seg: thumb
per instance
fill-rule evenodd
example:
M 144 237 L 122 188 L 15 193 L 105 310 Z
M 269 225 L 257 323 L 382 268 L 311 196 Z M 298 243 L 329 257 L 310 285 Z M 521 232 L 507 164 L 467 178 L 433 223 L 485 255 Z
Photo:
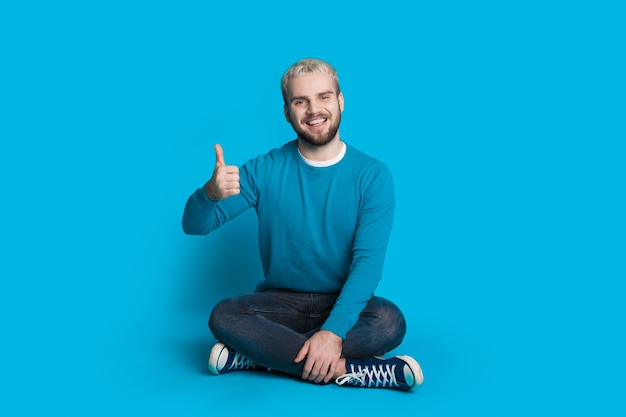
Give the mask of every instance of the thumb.
M 216 156 L 216 167 L 224 166 L 226 165 L 224 159 L 224 153 L 222 148 L 220 144 L 216 144 L 214 145 Z

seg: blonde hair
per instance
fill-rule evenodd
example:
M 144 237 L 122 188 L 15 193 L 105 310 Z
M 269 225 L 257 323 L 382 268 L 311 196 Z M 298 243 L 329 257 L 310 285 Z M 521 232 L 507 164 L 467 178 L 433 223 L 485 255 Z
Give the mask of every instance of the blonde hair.
M 287 101 L 287 85 L 290 79 L 301 76 L 323 72 L 330 74 L 334 80 L 337 92 L 339 95 L 340 89 L 337 71 L 328 63 L 322 60 L 313 58 L 306 58 L 298 61 L 289 67 L 282 77 L 281 82 L 281 90 L 286 105 Z

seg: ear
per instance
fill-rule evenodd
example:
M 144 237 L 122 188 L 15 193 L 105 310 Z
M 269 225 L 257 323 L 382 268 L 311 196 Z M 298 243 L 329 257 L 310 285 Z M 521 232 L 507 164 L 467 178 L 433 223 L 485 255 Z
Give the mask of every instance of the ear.
M 284 114 L 287 122 L 290 123 L 289 109 L 287 105 L 285 103 L 284 108 Z
M 340 109 L 340 110 L 343 114 L 344 108 L 344 98 L 343 93 L 340 92 L 338 95 L 338 101 Z

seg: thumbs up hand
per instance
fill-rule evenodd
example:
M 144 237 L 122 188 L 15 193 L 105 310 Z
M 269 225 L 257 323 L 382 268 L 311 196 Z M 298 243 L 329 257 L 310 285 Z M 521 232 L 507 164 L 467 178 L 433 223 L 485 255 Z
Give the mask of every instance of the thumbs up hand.
M 238 194 L 240 193 L 239 170 L 237 166 L 226 166 L 224 159 L 224 153 L 222 148 L 219 144 L 215 144 L 216 160 L 213 176 L 211 178 L 207 183 L 205 187 L 205 192 L 209 199 L 214 200 L 222 200 Z

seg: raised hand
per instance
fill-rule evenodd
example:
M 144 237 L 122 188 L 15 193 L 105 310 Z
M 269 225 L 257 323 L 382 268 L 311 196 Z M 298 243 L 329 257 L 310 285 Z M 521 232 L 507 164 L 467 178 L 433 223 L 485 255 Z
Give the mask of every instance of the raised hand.
M 224 153 L 221 145 L 215 144 L 216 161 L 213 175 L 204 188 L 209 199 L 214 200 L 222 200 L 238 194 L 240 193 L 239 170 L 237 166 L 229 166 L 225 164 L 224 157 Z

